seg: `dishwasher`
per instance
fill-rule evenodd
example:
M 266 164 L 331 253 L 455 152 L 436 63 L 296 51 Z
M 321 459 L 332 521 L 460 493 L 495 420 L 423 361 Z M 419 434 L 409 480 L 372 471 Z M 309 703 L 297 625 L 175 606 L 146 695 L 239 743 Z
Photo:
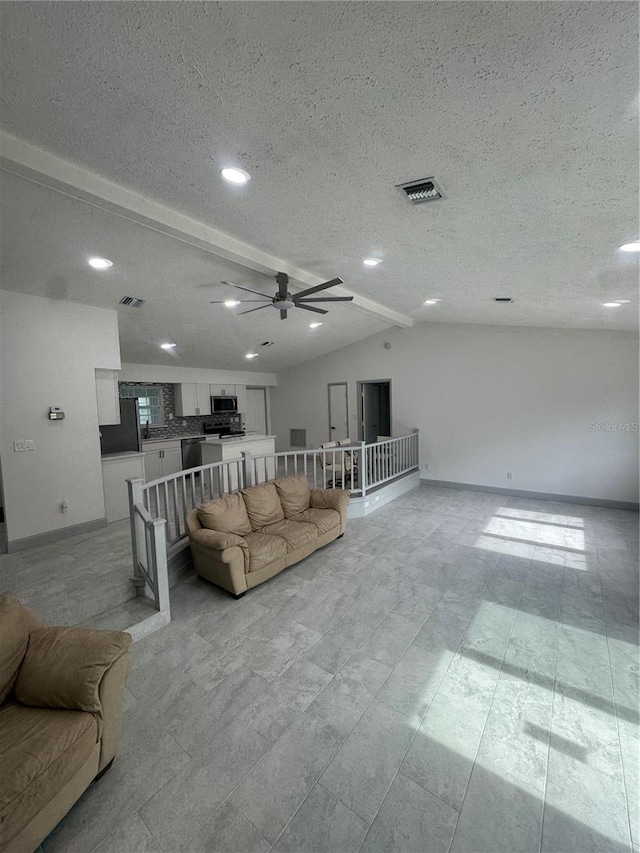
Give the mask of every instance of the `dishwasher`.
M 204 440 L 200 437 L 196 438 L 181 439 L 182 465 L 183 470 L 198 467 L 202 464 L 201 459 L 200 443 Z

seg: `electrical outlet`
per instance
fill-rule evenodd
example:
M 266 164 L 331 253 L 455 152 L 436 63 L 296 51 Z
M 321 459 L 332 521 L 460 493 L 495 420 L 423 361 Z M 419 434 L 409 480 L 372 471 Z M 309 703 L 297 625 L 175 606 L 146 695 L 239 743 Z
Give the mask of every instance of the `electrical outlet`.
M 68 510 L 68 504 L 66 500 L 63 500 L 59 505 L 60 511 L 65 514 Z
M 507 476 L 506 474 L 508 480 L 513 480 L 513 472 L 507 472 Z

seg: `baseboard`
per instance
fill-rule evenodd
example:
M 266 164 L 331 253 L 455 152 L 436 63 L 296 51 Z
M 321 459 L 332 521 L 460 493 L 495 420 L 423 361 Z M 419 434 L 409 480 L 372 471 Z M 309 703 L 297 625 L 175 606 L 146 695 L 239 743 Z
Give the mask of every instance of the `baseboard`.
M 54 543 L 75 535 L 89 532 L 106 527 L 108 523 L 106 517 L 104 517 L 86 522 L 61 528 L 35 535 L 14 540 L 9 540 L 7 544 L 7 549 L 8 553 L 12 553 L 40 546 Z
M 551 493 L 539 492 L 473 484 L 421 478 L 420 483 L 425 485 L 462 490 L 485 492 L 509 496 L 583 505 L 596 506 L 633 511 L 639 511 L 640 503 L 613 500 L 609 499 Z

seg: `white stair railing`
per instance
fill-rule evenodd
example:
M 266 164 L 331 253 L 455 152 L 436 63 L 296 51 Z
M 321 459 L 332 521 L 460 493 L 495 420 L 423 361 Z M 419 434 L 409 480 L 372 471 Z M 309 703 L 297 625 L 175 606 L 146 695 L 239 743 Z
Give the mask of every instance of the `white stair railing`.
M 292 451 L 258 455 L 242 452 L 241 458 L 199 466 L 148 482 L 138 479 L 128 480 L 134 576 L 134 582 L 139 593 L 150 595 L 159 612 L 169 614 L 169 588 L 167 556 L 184 546 L 187 536 L 186 515 L 199 504 L 276 478 L 304 473 L 313 488 L 346 488 L 355 497 L 364 497 L 368 492 L 419 468 L 419 433 L 415 433 L 370 444 L 358 443 L 332 448 Z

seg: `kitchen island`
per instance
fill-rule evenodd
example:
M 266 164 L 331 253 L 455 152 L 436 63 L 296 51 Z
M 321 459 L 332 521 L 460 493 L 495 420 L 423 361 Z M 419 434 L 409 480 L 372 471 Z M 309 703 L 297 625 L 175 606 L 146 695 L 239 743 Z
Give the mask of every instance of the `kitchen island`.
M 202 465 L 233 460 L 242 460 L 242 453 L 248 453 L 254 456 L 275 453 L 275 436 L 263 435 L 248 435 L 239 437 L 217 438 L 207 439 L 200 444 L 201 450 Z M 257 467 L 258 481 L 262 482 L 266 479 L 273 479 L 276 474 L 275 460 L 259 460 L 255 463 Z M 231 479 L 230 490 L 236 490 L 238 486 L 238 469 L 240 462 L 235 465 L 229 467 L 229 474 Z M 254 468 L 252 463 L 251 472 Z

